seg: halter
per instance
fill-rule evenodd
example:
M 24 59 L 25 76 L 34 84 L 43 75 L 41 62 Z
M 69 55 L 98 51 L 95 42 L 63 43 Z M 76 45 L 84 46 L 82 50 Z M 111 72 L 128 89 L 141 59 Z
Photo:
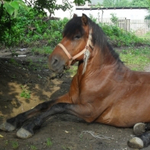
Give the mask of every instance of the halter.
M 87 59 L 88 61 L 87 57 L 89 58 L 90 53 L 89 48 L 90 45 L 93 49 L 93 47 L 91 42 L 92 38 L 92 30 L 90 30 L 89 33 L 88 40 L 86 45 L 84 49 L 77 54 L 73 56 L 72 57 L 66 48 L 65 48 L 63 44 L 59 43 L 58 46 L 61 47 L 61 48 L 65 53 L 69 59 L 69 67 L 71 65 L 72 61 L 79 57 L 83 54 L 84 54 L 84 60 L 85 60 Z M 85 70 L 85 66 L 84 69 L 82 70 Z M 87 61 L 86 61 L 85 65 L 87 62 Z

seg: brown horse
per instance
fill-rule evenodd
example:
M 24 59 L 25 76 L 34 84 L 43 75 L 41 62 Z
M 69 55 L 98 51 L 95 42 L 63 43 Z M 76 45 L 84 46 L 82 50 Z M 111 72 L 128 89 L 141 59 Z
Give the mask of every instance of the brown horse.
M 126 67 L 109 44 L 105 35 L 100 27 L 89 19 L 84 13 L 81 18 L 75 15 L 66 25 L 63 34 L 63 38 L 59 44 L 55 48 L 51 55 L 49 57 L 49 65 L 50 69 L 58 73 L 60 73 L 66 68 L 78 61 L 78 69 L 76 75 L 73 77 L 69 92 L 66 94 L 54 100 L 42 103 L 38 105 L 33 109 L 18 115 L 8 120 L 0 126 L 1 129 L 7 131 L 12 131 L 17 128 L 21 127 L 17 132 L 17 136 L 21 138 L 27 138 L 33 135 L 35 129 L 40 127 L 47 117 L 60 113 L 68 113 L 79 117 L 88 122 L 97 122 L 118 127 L 130 127 L 134 126 L 134 132 L 140 136 L 132 139 L 128 142 L 129 146 L 137 148 L 142 148 L 149 145 L 150 141 L 150 133 L 146 130 L 150 130 L 150 126 L 148 122 L 150 122 L 150 73 L 132 71 Z M 23 125 L 24 122 L 39 112 L 44 112 L 39 114 L 36 118 L 34 118 Z

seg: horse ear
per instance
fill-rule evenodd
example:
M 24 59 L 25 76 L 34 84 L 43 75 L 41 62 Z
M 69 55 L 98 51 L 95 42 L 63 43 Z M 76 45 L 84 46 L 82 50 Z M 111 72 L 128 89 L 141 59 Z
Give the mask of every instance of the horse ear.
M 78 14 L 75 14 L 74 13 L 73 18 L 78 16 L 76 15 Z
M 85 27 L 88 23 L 88 17 L 84 14 L 82 14 L 82 19 L 81 17 L 82 23 Z

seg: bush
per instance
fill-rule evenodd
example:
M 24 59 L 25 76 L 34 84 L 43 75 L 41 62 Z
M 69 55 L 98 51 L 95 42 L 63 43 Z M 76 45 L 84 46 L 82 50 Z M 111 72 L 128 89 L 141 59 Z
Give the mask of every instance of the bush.
M 137 37 L 133 32 L 129 32 L 125 31 L 122 29 L 116 26 L 112 25 L 100 24 L 100 25 L 105 33 L 109 38 L 109 39 L 114 46 L 124 46 L 139 45 L 144 44 L 144 40 L 142 39 Z
M 54 19 L 54 20 L 48 18 L 45 13 L 40 12 L 34 9 L 30 9 L 28 12 L 23 9 L 20 9 L 19 12 L 18 16 L 12 20 L 10 25 L 9 23 L 7 29 L 5 25 L 5 27 L 0 24 L 0 33 L 3 33 L 1 37 L 0 36 L 1 45 L 10 46 L 29 47 L 27 46 L 37 47 L 42 45 L 43 46 L 49 46 L 53 49 L 60 41 L 62 39 L 62 35 L 61 34 L 65 25 L 68 21 L 68 19 L 58 20 Z M 111 43 L 115 46 L 126 46 L 142 44 L 145 42 L 141 39 L 136 36 L 131 32 L 127 32 L 114 25 L 99 24 L 102 28 L 105 33 L 108 37 Z M 7 25 L 7 18 L 2 18 L 1 21 L 4 21 Z

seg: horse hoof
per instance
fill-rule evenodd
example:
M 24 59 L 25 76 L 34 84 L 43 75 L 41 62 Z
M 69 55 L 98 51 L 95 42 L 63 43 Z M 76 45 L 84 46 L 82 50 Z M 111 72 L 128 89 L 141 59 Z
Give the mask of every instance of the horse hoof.
M 7 122 L 5 122 L 0 125 L 0 130 L 7 131 L 9 132 L 15 130 L 17 128 L 11 124 Z
M 143 148 L 144 147 L 144 143 L 143 142 L 140 138 L 136 137 L 132 138 L 129 142 L 128 140 L 128 146 L 132 148 L 139 149 Z
M 136 123 L 133 128 L 133 131 L 136 136 L 142 135 L 145 131 L 145 124 L 143 123 Z
M 32 133 L 27 130 L 23 128 L 20 128 L 17 132 L 17 134 L 16 132 L 17 137 L 24 139 L 26 139 L 34 135 L 32 134 L 34 133 Z

